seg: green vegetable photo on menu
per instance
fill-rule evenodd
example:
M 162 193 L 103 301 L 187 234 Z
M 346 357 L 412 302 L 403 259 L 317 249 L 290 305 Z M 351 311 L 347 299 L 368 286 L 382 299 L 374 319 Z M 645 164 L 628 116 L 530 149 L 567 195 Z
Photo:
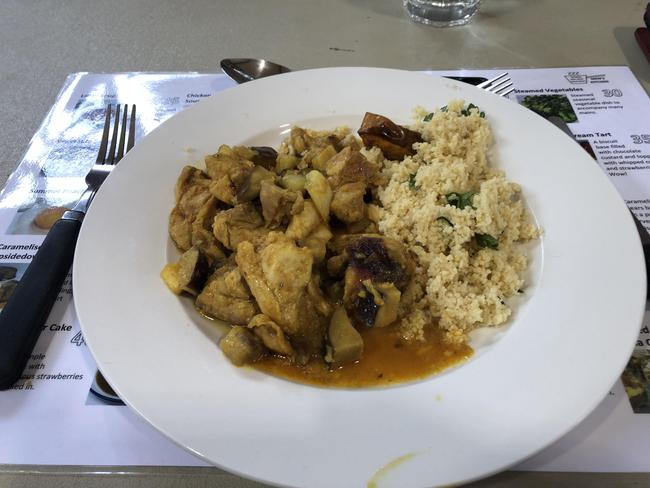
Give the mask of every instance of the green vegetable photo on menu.
M 545 118 L 553 116 L 557 116 L 561 118 L 567 123 L 577 122 L 578 118 L 570 103 L 569 99 L 564 95 L 527 95 L 520 99 L 520 103 L 541 116 Z

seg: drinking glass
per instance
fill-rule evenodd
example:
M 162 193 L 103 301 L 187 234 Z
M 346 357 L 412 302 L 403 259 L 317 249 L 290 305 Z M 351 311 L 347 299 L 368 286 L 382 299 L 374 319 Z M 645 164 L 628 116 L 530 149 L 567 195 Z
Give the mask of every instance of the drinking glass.
M 445 27 L 467 24 L 478 10 L 480 0 L 403 0 L 404 6 L 411 19 L 418 22 L 439 27 Z

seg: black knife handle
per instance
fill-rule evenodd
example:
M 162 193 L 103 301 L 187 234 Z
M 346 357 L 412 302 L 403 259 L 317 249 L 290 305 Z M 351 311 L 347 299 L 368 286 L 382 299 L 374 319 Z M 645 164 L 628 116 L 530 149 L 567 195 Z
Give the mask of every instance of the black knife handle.
M 79 212 L 66 212 L 63 218 L 57 221 L 48 233 L 39 249 L 17 285 L 0 315 L 0 390 L 9 389 L 19 378 L 23 370 L 53 306 L 71 266 L 83 215 Z

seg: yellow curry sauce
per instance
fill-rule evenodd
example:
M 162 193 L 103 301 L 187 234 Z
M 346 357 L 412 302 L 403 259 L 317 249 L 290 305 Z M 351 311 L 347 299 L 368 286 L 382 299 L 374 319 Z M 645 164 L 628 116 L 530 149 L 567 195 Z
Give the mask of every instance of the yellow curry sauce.
M 423 378 L 465 361 L 473 355 L 473 349 L 467 345 L 455 346 L 444 342 L 441 334 L 437 329 L 427 331 L 424 341 L 416 341 L 408 342 L 401 338 L 399 332 L 399 324 L 383 328 L 371 328 L 360 330 L 364 344 L 364 352 L 360 361 L 330 370 L 328 365 L 321 360 L 313 360 L 305 366 L 298 366 L 279 356 L 268 356 L 253 365 L 257 370 L 298 382 L 318 386 L 351 387 L 385 386 Z

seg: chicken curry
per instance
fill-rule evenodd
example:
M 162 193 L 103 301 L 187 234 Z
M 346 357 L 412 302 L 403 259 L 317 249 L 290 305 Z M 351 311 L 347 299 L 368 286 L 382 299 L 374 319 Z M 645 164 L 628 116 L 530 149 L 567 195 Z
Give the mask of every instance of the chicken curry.
M 398 160 L 413 152 L 413 144 L 422 140 L 419 134 L 376 114 L 366 114 L 358 136 L 343 128 L 322 132 L 295 127 L 279 149 L 222 145 L 216 153 L 205 157 L 205 170 L 186 165 L 176 182 L 174 207 L 169 217 L 169 234 L 182 255 L 177 262 L 166 265 L 160 275 L 173 293 L 193 295 L 196 309 L 205 316 L 228 323 L 230 328 L 220 341 L 220 349 L 235 366 L 252 365 L 270 373 L 313 384 L 363 386 L 401 381 L 424 376 L 467 358 L 472 352 L 468 346 L 450 346 L 433 332 L 426 340 L 409 344 L 400 339 L 395 326 L 412 303 L 409 288 L 416 264 L 404 244 L 380 234 L 377 225 L 379 210 L 378 189 L 387 182 L 380 169 L 383 158 Z

